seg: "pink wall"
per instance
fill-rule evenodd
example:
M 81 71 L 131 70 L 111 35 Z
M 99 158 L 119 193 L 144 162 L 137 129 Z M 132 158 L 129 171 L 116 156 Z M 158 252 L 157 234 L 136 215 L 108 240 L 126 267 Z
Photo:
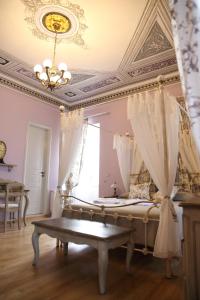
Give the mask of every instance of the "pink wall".
M 86 111 L 86 116 L 107 112 L 108 114 L 97 117 L 89 118 L 89 122 L 94 123 L 99 121 L 101 128 L 101 133 L 100 156 L 100 196 L 109 196 L 113 194 L 113 190 L 109 187 L 115 180 L 119 187 L 117 191 L 119 194 L 124 192 L 124 189 L 120 173 L 116 152 L 113 148 L 113 134 L 116 133 L 125 134 L 127 131 L 132 134 L 132 131 L 130 123 L 127 119 L 127 97 L 112 102 L 99 105 L 95 107 L 89 107 Z M 165 89 L 168 93 L 177 97 L 182 95 L 181 87 L 179 83 L 166 87 Z M 106 130 L 113 132 L 109 133 L 104 130 Z
M 31 97 L 24 95 L 17 91 L 3 87 L 0 87 L 0 140 L 6 141 L 7 151 L 4 161 L 7 163 L 16 164 L 17 166 L 13 168 L 11 172 L 9 172 L 0 166 L 0 178 L 12 179 L 23 182 L 26 144 L 26 136 L 29 122 L 36 123 L 45 126 L 50 127 L 52 131 L 50 166 L 49 190 L 55 189 L 57 185 L 58 148 L 59 130 L 59 122 L 60 116 L 58 108 L 39 101 Z

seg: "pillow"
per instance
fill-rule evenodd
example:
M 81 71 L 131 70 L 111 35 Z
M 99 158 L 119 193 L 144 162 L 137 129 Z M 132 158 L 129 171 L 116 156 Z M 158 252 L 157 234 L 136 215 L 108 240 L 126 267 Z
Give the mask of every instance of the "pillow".
M 142 183 L 144 184 L 140 184 L 136 185 L 132 184 L 130 186 L 129 198 L 135 199 L 133 198 L 145 199 L 150 200 L 149 189 L 149 183 Z

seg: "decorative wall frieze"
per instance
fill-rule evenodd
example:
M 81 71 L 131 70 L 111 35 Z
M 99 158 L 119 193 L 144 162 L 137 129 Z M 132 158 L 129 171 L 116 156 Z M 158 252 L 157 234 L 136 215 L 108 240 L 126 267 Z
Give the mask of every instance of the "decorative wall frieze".
M 61 104 L 64 105 L 62 102 L 57 100 L 52 97 L 47 96 L 41 93 L 30 88 L 24 86 L 16 82 L 9 79 L 5 78 L 1 76 L 0 77 L 0 85 L 6 86 L 10 88 L 12 88 L 21 92 L 27 95 L 35 97 L 43 101 L 51 104 L 60 106 Z M 65 104 L 66 108 L 69 108 L 66 106 Z
M 101 80 L 101 81 L 94 83 L 96 84 L 89 85 L 82 88 L 80 90 L 84 92 L 84 93 L 91 92 L 91 91 L 99 89 L 112 84 L 120 81 L 120 80 L 117 76 L 113 76 L 108 78 L 104 80 Z
M 158 80 L 156 80 L 149 83 L 143 84 L 141 84 L 132 88 L 126 89 L 122 91 L 117 92 L 100 97 L 95 98 L 91 100 L 86 101 L 82 103 L 77 104 L 72 106 L 68 106 L 69 111 L 70 110 L 73 110 L 85 107 L 90 107 L 88 106 L 96 105 L 112 101 L 118 99 L 116 98 L 121 98 L 125 96 L 127 96 L 134 93 L 138 93 L 157 88 L 159 87 L 159 83 Z M 179 75 L 175 75 L 163 79 L 162 81 L 162 85 L 164 86 L 169 85 L 173 83 L 180 82 L 180 78 Z
M 55 99 L 53 97 L 47 96 L 41 93 L 24 86 L 9 79 L 5 78 L 0 75 L 0 85 L 6 86 L 12 88 L 21 92 L 27 95 L 33 96 L 34 97 L 47 103 L 52 104 L 57 106 L 64 105 L 66 110 L 73 110 L 94 105 L 96 105 L 113 101 L 123 97 L 134 93 L 138 93 L 157 88 L 159 87 L 159 84 L 157 78 L 156 80 L 149 83 L 143 84 L 141 84 L 132 88 L 128 88 L 121 91 L 94 98 L 90 100 L 70 106 L 63 102 Z M 175 75 L 162 79 L 162 83 L 164 86 L 172 84 L 178 82 L 180 82 L 180 78 L 179 75 Z
M 134 70 L 128 72 L 128 74 L 132 77 L 137 77 L 141 75 L 150 73 L 154 71 L 160 70 L 167 67 L 177 64 L 176 57 L 172 57 L 172 58 L 158 62 L 147 65 L 144 66 L 139 68 L 135 68 Z

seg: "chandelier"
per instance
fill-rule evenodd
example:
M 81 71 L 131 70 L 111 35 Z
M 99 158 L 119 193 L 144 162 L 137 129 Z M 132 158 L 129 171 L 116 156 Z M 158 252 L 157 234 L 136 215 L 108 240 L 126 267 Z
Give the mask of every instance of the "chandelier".
M 52 91 L 55 89 L 67 84 L 68 84 L 71 78 L 71 74 L 67 69 L 67 65 L 64 63 L 60 63 L 57 67 L 55 64 L 57 37 L 58 34 L 63 33 L 69 30 L 71 25 L 70 21 L 67 17 L 62 15 L 58 13 L 49 13 L 43 17 L 43 23 L 46 28 L 50 31 L 54 33 L 55 33 L 54 46 L 53 55 L 53 59 L 45 59 L 43 62 L 43 66 L 40 64 L 35 65 L 34 70 L 37 80 L 44 86 Z

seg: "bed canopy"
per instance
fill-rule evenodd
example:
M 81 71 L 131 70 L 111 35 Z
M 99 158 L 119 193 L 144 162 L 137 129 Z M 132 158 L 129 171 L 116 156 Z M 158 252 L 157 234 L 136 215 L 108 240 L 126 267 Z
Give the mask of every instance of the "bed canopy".
M 188 117 L 183 103 L 178 103 L 176 98 L 165 93 L 160 81 L 159 89 L 154 91 L 148 91 L 143 93 L 130 95 L 128 101 L 128 118 L 131 122 L 134 138 L 115 135 L 113 145 L 117 152 L 120 170 L 125 189 L 129 192 L 130 182 L 130 174 L 139 174 L 144 168 L 144 163 L 150 175 L 150 177 L 158 188 L 162 196 L 160 221 L 154 249 L 154 255 L 158 257 L 165 258 L 180 256 L 181 252 L 180 241 L 181 237 L 174 207 L 171 196 L 175 183 L 179 185 L 184 186 L 187 191 L 194 191 L 190 188 L 195 186 L 199 188 L 200 168 L 200 160 L 196 146 L 192 136 Z M 182 108 L 180 111 L 180 104 Z
M 114 148 L 116 149 L 124 187 L 128 192 L 129 186 L 130 174 L 139 174 L 145 165 L 150 174 L 150 176 L 162 195 L 160 221 L 154 249 L 154 255 L 158 257 L 167 258 L 176 256 L 180 256 L 180 235 L 173 203 L 170 197 L 177 177 L 177 171 L 181 165 L 182 175 L 190 174 L 190 177 L 197 180 L 200 168 L 200 161 L 191 132 L 188 119 L 180 110 L 179 105 L 176 98 L 167 94 L 163 89 L 161 82 L 161 78 L 159 78 L 159 89 L 131 95 L 128 98 L 128 118 L 131 123 L 134 137 L 114 135 Z M 62 210 L 60 204 L 59 189 L 69 176 L 77 162 L 77 155 L 81 147 L 84 136 L 84 111 L 82 109 L 66 113 L 61 111 L 60 161 L 59 168 L 59 183 L 53 210 L 53 217 L 60 215 Z

